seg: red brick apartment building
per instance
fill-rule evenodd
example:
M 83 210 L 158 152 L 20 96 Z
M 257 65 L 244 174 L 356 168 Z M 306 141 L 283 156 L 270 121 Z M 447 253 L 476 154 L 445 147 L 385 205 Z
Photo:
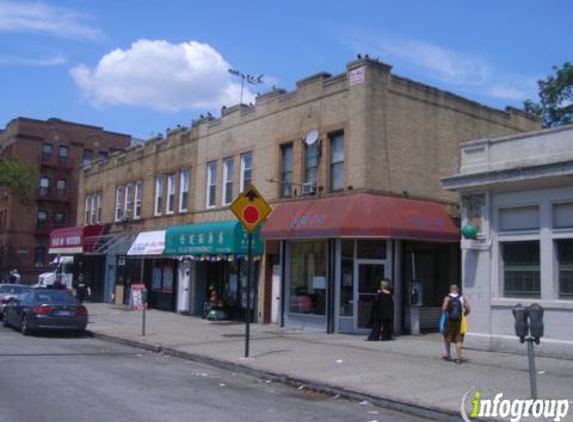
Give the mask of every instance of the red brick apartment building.
M 45 121 L 22 117 L 18 117 L 9 122 L 5 128 L 0 131 L 0 156 L 4 157 L 13 156 L 38 166 L 39 178 L 33 204 L 28 206 L 23 204 L 5 188 L 0 188 L 0 276 L 4 276 L 13 268 L 17 268 L 25 283 L 35 283 L 38 275 L 46 270 L 48 263 L 48 243 L 51 230 L 58 227 L 75 226 L 77 218 L 78 181 L 80 170 L 84 163 L 96 160 L 106 161 L 113 152 L 125 150 L 130 145 L 131 135 L 122 134 L 106 131 L 101 127 L 70 122 L 54 118 Z

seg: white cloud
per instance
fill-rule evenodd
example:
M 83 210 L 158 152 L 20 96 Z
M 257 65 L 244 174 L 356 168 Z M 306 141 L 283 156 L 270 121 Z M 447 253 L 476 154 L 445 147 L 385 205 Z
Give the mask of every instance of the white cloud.
M 347 44 L 357 52 L 368 52 L 373 56 L 379 56 L 382 60 L 444 83 L 455 86 L 459 89 L 476 94 L 504 100 L 519 101 L 533 97 L 536 91 L 536 78 L 512 74 L 498 70 L 489 62 L 478 56 L 454 51 L 441 46 L 418 40 L 377 37 L 371 34 L 367 36 L 361 36 Z
M 17 2 L 6 0 L 0 0 L 0 31 L 9 32 L 31 32 L 48 33 L 53 35 L 71 38 L 83 38 L 93 40 L 98 39 L 103 37 L 103 32 L 99 29 L 89 25 L 89 17 L 67 8 L 57 7 L 35 2 Z
M 39 59 L 20 57 L 0 57 L 0 65 L 17 65 L 40 66 L 56 66 L 61 65 L 67 63 L 67 58 L 63 55 L 59 54 L 54 56 L 46 58 L 39 58 Z
M 142 39 L 135 42 L 126 50 L 116 49 L 103 56 L 96 67 L 92 69 L 83 64 L 71 69 L 72 77 L 83 92 L 85 98 L 95 106 L 112 105 L 125 105 L 146 107 L 166 111 L 175 111 L 193 109 L 210 109 L 238 103 L 240 95 L 240 86 L 228 72 L 229 65 L 219 53 L 209 45 L 193 41 L 179 44 L 172 44 L 166 41 Z M 252 101 L 253 97 L 246 87 L 243 102 Z

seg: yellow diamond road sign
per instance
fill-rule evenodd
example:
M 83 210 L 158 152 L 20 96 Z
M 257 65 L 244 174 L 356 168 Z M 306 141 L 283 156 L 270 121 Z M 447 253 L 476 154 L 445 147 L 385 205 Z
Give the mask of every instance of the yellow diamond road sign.
M 272 210 L 271 208 L 265 200 L 253 186 L 249 186 L 230 206 L 231 210 L 249 233 L 254 232 L 266 218 Z

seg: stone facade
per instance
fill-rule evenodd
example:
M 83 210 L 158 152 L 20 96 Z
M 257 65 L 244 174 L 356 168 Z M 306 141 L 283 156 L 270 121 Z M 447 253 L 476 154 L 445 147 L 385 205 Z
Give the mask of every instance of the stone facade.
M 11 121 L 0 134 L 0 149 L 2 156 L 13 156 L 38 166 L 41 177 L 49 178 L 49 187 L 39 188 L 35 195 L 35 206 L 25 206 L 5 189 L 0 199 L 0 212 L 2 224 L 0 228 L 0 273 L 5 273 L 14 268 L 18 268 L 26 282 L 33 283 L 37 282 L 37 275 L 45 270 L 47 262 L 47 245 L 50 231 L 55 228 L 75 225 L 77 220 L 78 184 L 80 169 L 87 152 L 91 151 L 92 158 L 97 159 L 101 153 L 108 155 L 124 149 L 130 144 L 131 136 L 107 131 L 100 127 L 75 123 L 52 118 L 45 121 L 20 117 Z M 38 211 L 45 211 L 48 219 L 44 222 L 38 221 Z M 51 153 L 42 150 L 44 145 L 51 145 Z M 56 212 L 63 216 L 63 220 L 55 220 Z M 60 155 L 60 147 L 64 148 L 62 154 L 66 151 L 65 157 Z M 63 189 L 58 189 L 58 181 L 62 183 Z
M 438 201 L 451 207 L 451 212 L 455 214 L 457 195 L 441 189 L 439 179 L 451 173 L 457 148 L 461 142 L 476 137 L 505 135 L 540 128 L 540 121 L 516 110 L 501 111 L 484 106 L 455 95 L 392 74 L 391 67 L 375 60 L 365 59 L 348 63 L 346 72 L 335 76 L 321 73 L 299 80 L 295 91 L 289 92 L 280 89 L 258 96 L 254 105 L 223 108 L 220 118 L 207 117 L 193 122 L 191 127 L 169 136 L 164 140 L 148 142 L 145 146 L 114 157 L 107 163 L 96 165 L 84 171 L 79 204 L 79 224 L 83 224 L 83 197 L 92 192 L 103 191 L 103 223 L 112 225 L 111 231 L 140 230 L 200 222 L 228 220 L 234 217 L 223 203 L 223 159 L 233 157 L 233 198 L 238 194 L 241 181 L 241 154 L 253 153 L 252 182 L 272 205 L 290 198 L 281 198 L 281 145 L 293 145 L 292 185 L 297 197 L 302 194 L 304 180 L 304 144 L 301 140 L 312 130 L 319 130 L 319 158 L 316 181 L 316 196 L 338 195 L 359 191 L 375 192 Z M 189 168 L 191 172 L 189 212 L 179 214 L 176 200 L 174 215 L 154 217 L 154 176 L 177 171 L 182 168 Z M 114 220 L 115 190 L 118 185 L 143 180 L 142 216 L 140 220 L 117 224 Z M 344 134 L 344 189 L 331 192 L 330 136 L 338 133 Z M 215 207 L 206 207 L 207 162 L 217 162 L 217 179 Z

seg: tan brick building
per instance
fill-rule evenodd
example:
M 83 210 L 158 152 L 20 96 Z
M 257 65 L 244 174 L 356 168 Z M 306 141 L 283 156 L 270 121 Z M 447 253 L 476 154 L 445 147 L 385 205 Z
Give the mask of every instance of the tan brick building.
M 408 305 L 401 297 L 412 281 L 423 282 L 424 308 L 435 309 L 444 285 L 458 277 L 457 244 L 436 242 L 452 241 L 452 226 L 440 205 L 444 205 L 453 216 L 456 212 L 457 195 L 441 190 L 439 179 L 451 173 L 459 144 L 468 139 L 509 134 L 539 128 L 540 123 L 517 109 L 496 110 L 443 91 L 394 75 L 388 65 L 367 58 L 349 63 L 345 73 L 333 76 L 323 72 L 298 81 L 294 92 L 277 89 L 257 97 L 255 105 L 223 108 L 221 118 L 206 117 L 192 123 L 191 129 L 179 129 L 165 140 L 156 140 L 84 171 L 78 215 L 86 214 L 83 198 L 97 192 L 103 192 L 103 223 L 111 225 L 110 233 L 140 232 L 167 228 L 167 244 L 180 241 L 169 236 L 170 228 L 188 224 L 190 235 L 196 227 L 217 227 L 207 225 L 234 220 L 227 205 L 251 182 L 276 209 L 262 233 L 268 240 L 262 261 L 258 262 L 257 317 L 263 321 L 275 320 L 288 325 L 300 324 L 335 331 L 355 331 L 365 327 L 362 320 L 373 292 L 359 292 L 358 284 L 374 285 L 383 275 L 395 281 L 397 303 L 396 327 L 410 325 Z M 241 303 L 244 272 L 240 265 L 242 253 L 177 253 L 172 276 L 180 282 L 175 287 L 167 276 L 172 308 L 197 314 L 212 283 L 223 297 L 231 289 Z M 328 232 L 329 215 L 313 215 L 311 207 L 324 207 L 327 213 L 360 213 L 361 203 L 398 208 L 376 210 L 382 222 L 385 214 L 406 213 L 419 225 L 426 215 L 411 216 L 426 206 L 445 233 L 416 231 L 420 235 L 351 235 L 320 234 L 319 224 Z M 126 219 L 118 213 L 118 189 L 141 181 L 141 213 L 132 219 L 134 199 L 119 198 L 130 215 Z M 189 170 L 188 190 L 182 194 L 182 169 Z M 137 269 L 129 276 L 134 280 L 152 270 L 154 264 L 148 269 Z M 311 262 L 297 262 L 297 250 L 305 256 L 314 256 Z M 178 251 L 195 250 L 191 244 L 166 249 Z M 292 227 L 311 230 L 284 235 Z M 182 281 L 184 266 L 190 279 Z M 177 232 L 184 244 L 186 231 Z M 117 281 L 108 277 L 107 285 L 114 286 Z M 174 299 L 184 291 L 190 297 Z M 372 256 L 362 263 L 361 253 Z M 407 261 L 415 262 L 413 274 Z M 193 257 L 188 265 L 182 256 Z M 135 187 L 128 192 L 135 199 Z M 188 201 L 181 211 L 181 199 Z M 354 205 L 358 210 L 342 210 Z M 320 263 L 325 268 L 315 274 Z M 286 223 L 277 219 L 294 218 Z M 348 214 L 355 220 L 362 217 Z M 86 222 L 81 216 L 78 225 Z
M 16 267 L 22 275 L 24 282 L 36 283 L 38 274 L 46 270 L 48 259 L 48 240 L 51 230 L 55 228 L 75 225 L 77 219 L 76 212 L 78 200 L 78 179 L 82 162 L 94 159 L 105 159 L 114 152 L 125 149 L 129 144 L 131 136 L 107 131 L 100 127 L 69 122 L 54 118 L 45 121 L 21 117 L 17 117 L 7 124 L 4 130 L 0 131 L 0 154 L 4 157 L 15 157 L 38 166 L 40 178 L 33 207 L 24 205 L 4 187 L 0 200 L 0 273 L 4 274 Z

